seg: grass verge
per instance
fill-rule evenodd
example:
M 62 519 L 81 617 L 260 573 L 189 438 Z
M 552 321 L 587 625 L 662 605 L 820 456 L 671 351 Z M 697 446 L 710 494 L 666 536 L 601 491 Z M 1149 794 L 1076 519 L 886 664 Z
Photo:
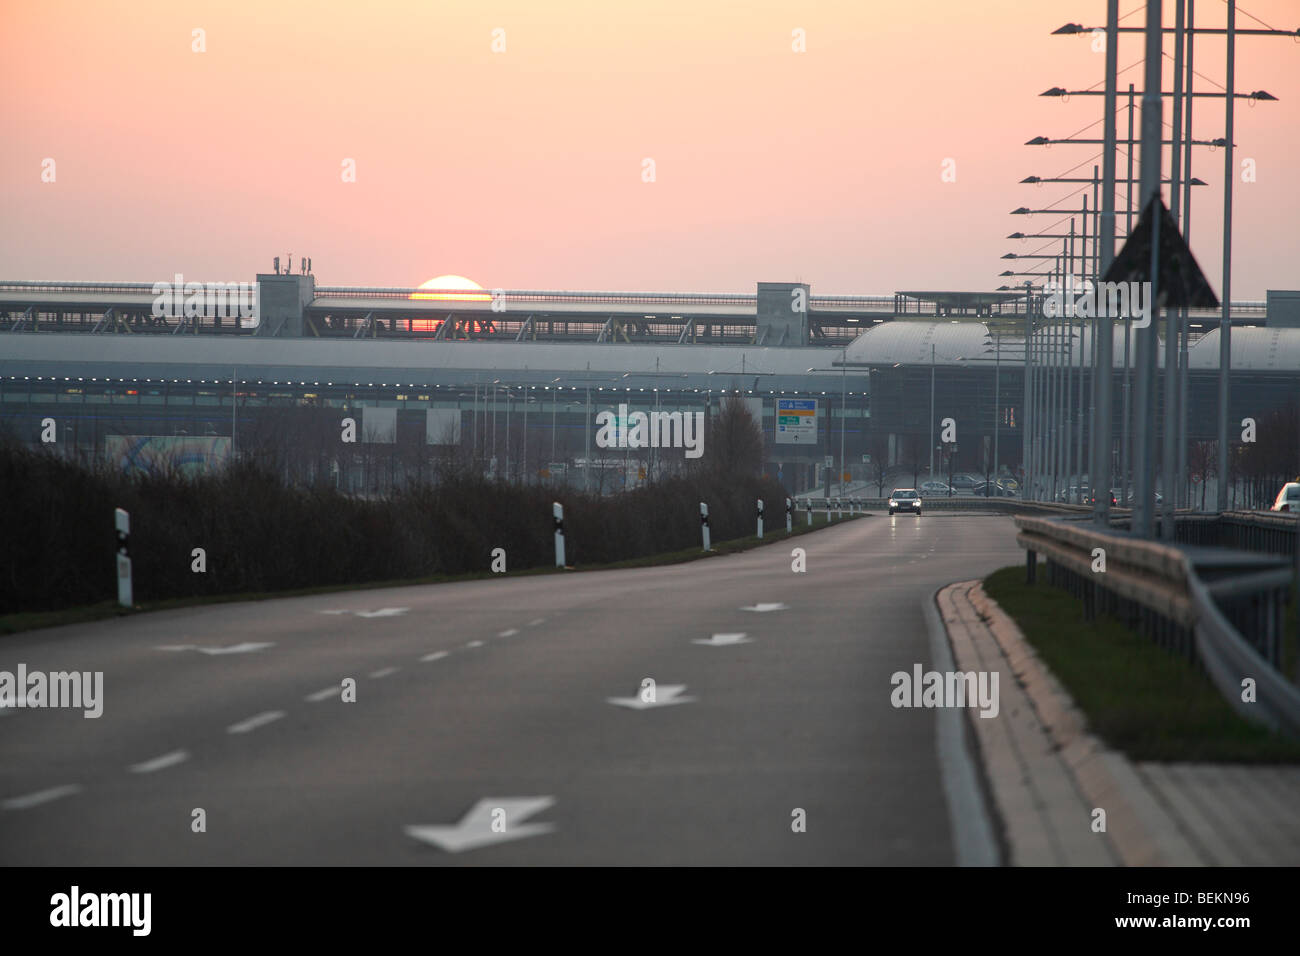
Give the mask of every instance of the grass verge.
M 823 529 L 828 526 L 825 513 L 815 513 L 812 526 L 800 523 L 797 515 L 791 533 L 782 529 L 766 532 L 761 542 L 756 535 L 717 542 L 708 553 L 697 548 L 640 557 L 617 562 L 572 568 L 539 567 L 499 573 L 485 571 L 459 575 L 426 576 L 415 578 L 267 592 L 241 593 L 176 598 L 140 603 L 130 609 L 122 608 L 114 601 L 47 611 L 23 612 L 0 615 L 0 635 L 93 621 L 154 611 L 201 605 L 264 600 L 328 593 L 413 586 L 475 580 L 563 573 L 574 570 L 595 571 L 648 567 L 681 563 L 736 553 Z M 847 517 L 828 524 L 837 525 L 847 521 Z
M 1090 731 L 1134 760 L 1251 763 L 1300 763 L 1300 743 L 1246 721 L 1232 709 L 1202 672 L 1111 617 L 1100 617 L 1091 623 L 1084 621 L 1082 601 L 1065 591 L 1042 582 L 1032 587 L 1025 583 L 1023 565 L 994 571 L 984 582 L 985 591 L 1014 619 L 1032 646 L 1085 715 Z

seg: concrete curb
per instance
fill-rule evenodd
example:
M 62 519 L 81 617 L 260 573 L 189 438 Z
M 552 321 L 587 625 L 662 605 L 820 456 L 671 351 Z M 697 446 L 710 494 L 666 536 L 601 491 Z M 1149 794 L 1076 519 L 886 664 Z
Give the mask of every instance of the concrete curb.
M 1086 719 L 1022 635 L 1016 624 L 984 593 L 980 581 L 966 581 L 942 588 L 935 598 L 945 624 L 958 670 L 1000 671 L 1001 719 L 982 719 L 973 711 L 968 717 L 980 746 L 995 805 L 1003 821 L 1012 865 L 1079 865 L 1174 866 L 1205 865 L 1205 861 L 1124 755 L 1109 749 L 1086 729 Z M 1106 832 L 1092 832 L 1094 810 L 1106 810 Z

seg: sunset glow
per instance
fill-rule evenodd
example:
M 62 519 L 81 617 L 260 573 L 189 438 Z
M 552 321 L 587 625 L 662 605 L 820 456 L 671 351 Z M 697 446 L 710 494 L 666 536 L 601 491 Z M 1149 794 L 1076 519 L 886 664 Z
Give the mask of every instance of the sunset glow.
M 478 301 L 486 302 L 491 300 L 491 296 L 483 291 L 476 294 L 475 290 L 482 290 L 482 286 L 472 280 L 459 275 L 445 274 L 428 280 L 419 286 L 420 289 L 439 290 L 435 292 L 423 293 L 413 293 L 409 298 L 416 300 Z

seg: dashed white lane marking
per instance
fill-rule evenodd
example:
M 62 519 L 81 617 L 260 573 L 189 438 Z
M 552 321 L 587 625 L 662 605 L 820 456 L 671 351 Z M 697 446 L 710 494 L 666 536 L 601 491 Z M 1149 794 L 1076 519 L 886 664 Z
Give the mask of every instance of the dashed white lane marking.
M 472 640 L 465 645 L 465 647 L 470 648 L 475 648 L 483 646 L 485 642 L 481 640 Z
M 357 616 L 364 618 L 372 618 L 398 616 L 406 613 L 410 609 L 405 607 L 387 607 L 374 611 L 357 611 L 353 613 Z
M 341 694 L 341 687 L 328 687 L 308 695 L 303 699 L 309 702 L 319 702 Z
M 537 626 L 545 622 L 545 618 L 537 618 L 528 622 L 528 626 L 532 627 Z
M 386 667 L 374 671 L 369 674 L 369 677 L 373 679 L 381 679 L 397 672 L 399 668 L 395 667 Z
M 190 755 L 186 750 L 177 750 L 131 766 L 130 771 L 136 773 L 149 773 L 168 768 L 184 762 L 189 759 Z
M 498 637 L 503 638 L 507 638 L 515 635 L 519 633 L 518 629 L 507 629 L 501 632 L 499 632 Z
M 695 639 L 691 643 L 708 646 L 724 646 L 752 642 L 748 639 L 746 633 L 724 633 L 714 634 L 708 639 Z
M 233 734 L 247 733 L 286 716 L 285 711 L 268 711 L 260 714 L 239 723 L 233 724 L 227 728 L 227 732 Z
M 82 787 L 76 784 L 68 784 L 55 787 L 18 797 L 6 799 L 0 805 L 4 810 L 20 810 L 34 807 L 80 792 Z
M 439 660 L 449 656 L 449 652 L 444 650 L 430 653 L 420 658 L 420 662 L 431 662 Z

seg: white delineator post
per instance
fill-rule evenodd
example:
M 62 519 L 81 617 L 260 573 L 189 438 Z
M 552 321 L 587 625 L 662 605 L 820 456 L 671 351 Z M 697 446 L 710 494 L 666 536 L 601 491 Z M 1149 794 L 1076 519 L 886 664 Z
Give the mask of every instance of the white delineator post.
M 788 534 L 792 532 L 792 499 L 787 496 L 785 500 L 786 508 L 786 530 Z
M 565 543 L 563 527 L 563 505 L 555 501 L 553 508 L 555 555 L 556 566 L 562 568 L 566 566 Z
M 813 516 L 811 498 L 806 499 L 806 517 L 807 519 L 806 524 L 811 527 L 813 520 Z
M 129 536 L 130 530 L 129 513 L 118 507 L 115 511 L 115 522 L 117 543 L 116 564 L 118 587 L 118 603 L 124 607 L 133 607 L 132 567 L 129 555 Z
M 701 523 L 703 544 L 703 550 L 707 552 L 711 549 L 710 531 L 708 515 L 708 505 L 701 501 L 700 506 Z
M 757 538 L 763 539 L 764 513 L 764 503 L 762 499 L 757 499 Z

